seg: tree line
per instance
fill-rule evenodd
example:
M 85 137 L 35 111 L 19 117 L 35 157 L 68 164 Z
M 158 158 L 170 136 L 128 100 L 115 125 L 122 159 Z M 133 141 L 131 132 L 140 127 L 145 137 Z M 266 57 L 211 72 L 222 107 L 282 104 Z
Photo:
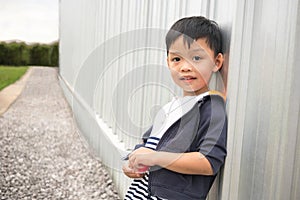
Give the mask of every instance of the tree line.
M 25 66 L 27 65 L 44 66 L 58 66 L 59 58 L 58 42 L 54 42 L 50 44 L 41 44 L 37 43 L 31 44 L 27 44 L 24 42 L 0 42 L 0 65 Z

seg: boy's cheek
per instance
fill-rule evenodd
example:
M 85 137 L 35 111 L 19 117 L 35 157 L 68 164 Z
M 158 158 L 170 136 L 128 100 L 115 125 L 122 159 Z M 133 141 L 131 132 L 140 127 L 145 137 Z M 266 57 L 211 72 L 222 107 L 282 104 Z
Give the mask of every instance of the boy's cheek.
M 178 84 L 179 82 L 179 74 L 176 72 L 171 72 L 171 76 L 174 82 Z

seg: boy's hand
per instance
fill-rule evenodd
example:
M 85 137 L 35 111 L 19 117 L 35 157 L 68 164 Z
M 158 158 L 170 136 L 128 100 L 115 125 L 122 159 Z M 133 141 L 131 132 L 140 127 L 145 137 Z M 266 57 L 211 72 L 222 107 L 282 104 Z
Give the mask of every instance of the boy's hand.
M 125 164 L 124 164 L 122 168 L 123 172 L 127 177 L 132 178 L 142 178 L 144 175 L 144 173 L 138 173 L 134 172 L 134 170 L 130 168 L 129 167 L 127 163 Z
M 129 168 L 130 168 L 135 172 L 139 173 L 147 171 L 150 166 L 154 166 L 155 165 L 154 160 L 156 151 L 149 149 L 150 148 L 141 147 L 132 152 L 129 156 Z

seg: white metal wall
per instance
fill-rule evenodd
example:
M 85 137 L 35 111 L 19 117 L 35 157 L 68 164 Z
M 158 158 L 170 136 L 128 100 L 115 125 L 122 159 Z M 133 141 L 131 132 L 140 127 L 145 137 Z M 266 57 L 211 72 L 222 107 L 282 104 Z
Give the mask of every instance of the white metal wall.
M 299 0 L 259 0 L 249 1 L 227 0 L 102 0 L 60 0 L 60 75 L 61 85 L 70 104 L 83 135 L 108 168 L 122 196 L 130 181 L 122 174 L 120 157 L 137 142 L 145 129 L 150 126 L 152 117 L 157 109 L 175 95 L 179 93 L 179 89 L 173 86 L 165 63 L 166 57 L 164 38 L 167 30 L 175 21 L 184 16 L 203 15 L 217 21 L 222 28 L 225 41 L 224 48 L 227 59 L 222 74 L 228 84 L 227 90 L 228 98 L 227 107 L 229 119 L 228 156 L 220 182 L 211 192 L 210 199 L 300 199 L 299 166 L 300 162 L 299 137 L 299 104 L 300 100 L 299 89 L 299 70 L 296 66 L 299 53 Z
M 300 147 L 299 111 L 300 95 L 300 73 L 298 64 L 299 60 L 300 19 L 299 0 L 291 0 L 283 1 L 277 0 L 256 0 L 252 1 L 237 1 L 232 33 L 228 82 L 228 98 L 229 131 L 228 146 L 229 154 L 227 158 L 224 174 L 222 199 L 274 199 L 278 200 L 285 199 L 300 199 Z

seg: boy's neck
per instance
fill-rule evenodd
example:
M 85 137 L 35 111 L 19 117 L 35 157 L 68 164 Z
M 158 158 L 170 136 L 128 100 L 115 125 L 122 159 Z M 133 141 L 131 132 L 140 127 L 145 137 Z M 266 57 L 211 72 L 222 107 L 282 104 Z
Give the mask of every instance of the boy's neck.
M 223 98 L 224 101 L 226 101 L 226 99 L 227 99 L 225 94 L 221 92 L 214 90 L 207 90 L 201 93 L 195 94 L 197 93 L 191 93 L 185 94 L 184 92 L 184 97 L 189 96 L 197 96 L 201 95 L 205 93 L 208 93 L 210 95 L 217 95 Z
M 197 91 L 190 92 L 184 91 L 183 90 L 183 94 L 184 98 L 186 96 L 197 96 L 207 92 L 210 91 L 208 88 L 205 88 L 205 89 Z

